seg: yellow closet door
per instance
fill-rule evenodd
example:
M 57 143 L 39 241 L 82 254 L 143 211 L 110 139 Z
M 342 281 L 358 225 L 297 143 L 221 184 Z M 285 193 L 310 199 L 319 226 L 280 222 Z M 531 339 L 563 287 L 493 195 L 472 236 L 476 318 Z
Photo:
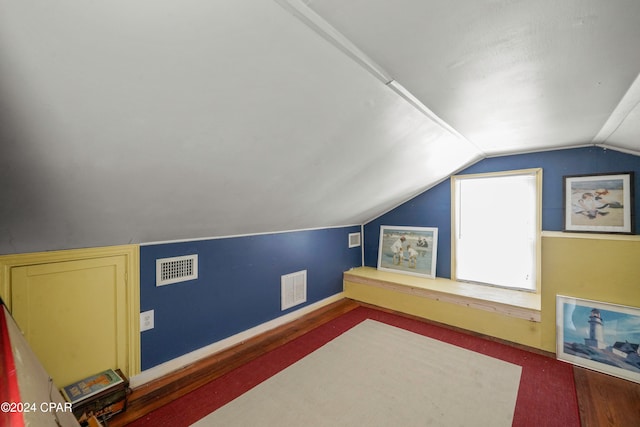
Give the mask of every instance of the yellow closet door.
M 126 260 L 124 256 L 109 257 L 17 267 L 11 268 L 11 293 L 12 315 L 35 353 L 58 387 L 64 386 L 75 381 L 109 368 L 120 368 L 126 375 L 128 370 L 128 332 L 126 278 Z

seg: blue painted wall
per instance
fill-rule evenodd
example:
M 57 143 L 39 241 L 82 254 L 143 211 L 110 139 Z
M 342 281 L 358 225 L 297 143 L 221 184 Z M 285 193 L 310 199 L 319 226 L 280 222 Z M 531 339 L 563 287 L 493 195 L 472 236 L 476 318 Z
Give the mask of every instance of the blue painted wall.
M 543 167 L 543 186 L 542 229 L 549 231 L 561 231 L 563 227 L 563 176 L 574 175 L 635 171 L 635 192 L 640 188 L 640 157 L 595 147 L 543 152 L 484 159 L 459 173 L 468 174 Z M 382 216 L 364 225 L 364 263 L 368 266 L 377 267 L 377 262 L 380 225 L 439 227 L 436 274 L 438 277 L 451 278 L 451 208 L 451 197 L 450 180 L 447 180 Z M 509 201 L 500 199 L 499 195 L 488 195 L 486 209 L 499 209 L 500 205 Z M 635 197 L 635 211 L 640 213 L 640 197 Z M 635 235 L 640 231 L 639 221 L 635 221 Z
M 348 234 L 361 231 L 359 226 L 290 232 L 142 246 L 140 250 L 141 276 L 141 311 L 154 310 L 156 328 L 141 333 L 141 368 L 145 370 L 283 315 L 343 291 L 342 272 L 361 265 L 361 248 L 348 248 Z M 199 277 L 195 280 L 160 287 L 156 287 L 156 259 L 198 253 Z M 281 312 L 280 280 L 282 275 L 307 269 L 307 302 Z

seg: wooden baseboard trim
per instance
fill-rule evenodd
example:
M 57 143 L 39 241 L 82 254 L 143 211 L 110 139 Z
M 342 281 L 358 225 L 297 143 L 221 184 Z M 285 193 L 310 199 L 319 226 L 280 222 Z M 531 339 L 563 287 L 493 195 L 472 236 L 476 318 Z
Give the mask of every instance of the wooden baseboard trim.
M 157 379 L 141 385 L 133 389 L 128 399 L 127 410 L 109 420 L 109 427 L 117 427 L 124 426 L 208 383 L 223 375 L 271 350 L 283 345 L 307 332 L 310 326 L 316 327 L 356 308 L 361 304 L 349 299 L 342 299 L 303 316 L 296 320 L 254 337 L 242 343 L 235 345 Z

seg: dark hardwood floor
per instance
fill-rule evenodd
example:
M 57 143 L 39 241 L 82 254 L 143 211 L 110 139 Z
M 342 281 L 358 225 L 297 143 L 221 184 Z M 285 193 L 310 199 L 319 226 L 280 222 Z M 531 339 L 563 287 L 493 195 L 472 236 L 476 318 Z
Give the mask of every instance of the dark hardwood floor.
M 164 377 L 138 387 L 130 393 L 127 411 L 117 415 L 109 420 L 108 427 L 123 426 L 223 375 L 257 357 L 300 336 L 312 329 L 356 308 L 362 304 L 352 300 L 345 299 L 322 308 L 304 316 L 295 321 L 267 332 L 177 371 Z M 640 384 L 627 381 L 574 366 L 574 375 L 582 426 L 604 427 L 609 426 L 640 426 Z M 553 357 L 553 354 L 534 349 L 524 348 L 537 353 L 542 353 Z M 397 315 L 415 318 L 395 311 Z M 497 340 L 509 345 L 515 344 Z M 525 347 L 516 345 L 519 349 Z
M 574 367 L 574 375 L 582 426 L 587 427 L 625 426 L 640 426 L 640 384 L 620 379 L 579 367 Z

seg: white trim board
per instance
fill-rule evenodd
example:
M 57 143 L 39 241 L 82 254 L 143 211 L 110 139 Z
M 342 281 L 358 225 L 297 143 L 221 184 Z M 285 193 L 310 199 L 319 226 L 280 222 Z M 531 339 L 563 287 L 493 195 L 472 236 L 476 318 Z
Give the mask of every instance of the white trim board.
M 130 387 L 135 388 L 169 374 L 198 361 L 232 346 L 238 344 L 265 332 L 293 321 L 311 312 L 335 302 L 344 298 L 344 292 L 339 293 L 307 306 L 237 334 L 168 361 L 144 371 L 130 378 Z
M 279 234 L 300 232 L 344 228 L 360 226 L 362 224 L 351 224 L 349 225 L 341 225 L 309 228 L 299 229 L 264 232 L 248 233 L 235 235 L 213 236 L 208 237 L 190 238 L 178 239 L 162 241 L 155 241 L 139 243 L 139 246 L 150 246 L 167 244 L 189 242 L 212 240 L 247 237 L 263 235 L 274 235 Z

